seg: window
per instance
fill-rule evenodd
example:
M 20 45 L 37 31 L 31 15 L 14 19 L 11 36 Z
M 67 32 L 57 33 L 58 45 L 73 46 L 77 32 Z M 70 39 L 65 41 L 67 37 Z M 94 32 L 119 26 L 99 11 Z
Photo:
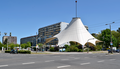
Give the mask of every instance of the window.
M 54 29 L 56 26 L 57 25 L 54 25 Z
M 51 35 L 53 35 L 53 32 L 51 32 Z
M 46 31 L 48 31 L 48 28 L 46 28 Z

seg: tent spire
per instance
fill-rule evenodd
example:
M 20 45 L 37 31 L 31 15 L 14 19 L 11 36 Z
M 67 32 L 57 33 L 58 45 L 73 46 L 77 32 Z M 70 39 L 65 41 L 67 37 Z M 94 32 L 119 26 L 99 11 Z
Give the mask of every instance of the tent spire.
M 77 0 L 75 1 L 76 3 L 76 19 L 77 17 Z

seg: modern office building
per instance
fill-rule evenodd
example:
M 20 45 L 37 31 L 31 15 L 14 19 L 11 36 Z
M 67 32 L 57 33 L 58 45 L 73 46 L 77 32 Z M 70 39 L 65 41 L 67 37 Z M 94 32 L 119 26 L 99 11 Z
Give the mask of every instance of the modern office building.
M 17 44 L 17 37 L 15 36 L 3 36 L 2 39 L 3 44 L 6 39 L 8 40 L 8 43 L 12 43 Z
M 54 24 L 41 28 L 39 28 L 38 32 L 38 36 L 39 40 L 38 38 L 38 43 L 43 43 L 41 44 L 45 43 L 46 39 L 49 38 L 50 38 L 59 33 L 66 28 L 69 24 L 69 23 L 64 22 L 61 22 Z M 56 39 L 55 39 L 50 42 L 46 44 L 48 45 L 56 45 L 58 42 L 58 40 Z
M 36 46 L 36 37 L 38 36 L 35 35 L 33 36 L 25 37 L 20 39 L 20 44 L 25 44 L 23 43 L 31 42 L 31 46 Z

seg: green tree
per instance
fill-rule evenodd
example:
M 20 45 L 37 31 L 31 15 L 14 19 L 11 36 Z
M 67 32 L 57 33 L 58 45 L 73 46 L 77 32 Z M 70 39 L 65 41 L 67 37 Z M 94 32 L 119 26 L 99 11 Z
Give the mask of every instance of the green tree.
M 20 45 L 22 46 L 21 47 L 22 49 L 25 48 L 25 43 Z
M 4 48 L 4 46 L 0 41 L 0 49 L 1 51 L 3 46 Z
M 119 32 L 120 34 L 120 28 L 118 28 L 117 32 Z
M 16 44 L 11 43 L 7 46 L 11 48 L 9 49 L 14 49 L 15 45 Z
M 29 42 L 27 42 L 27 47 L 31 47 L 31 43 Z
M 15 47 L 19 47 L 19 44 L 15 44 Z
M 42 45 L 42 43 L 38 43 L 38 45 L 42 52 L 43 43 Z

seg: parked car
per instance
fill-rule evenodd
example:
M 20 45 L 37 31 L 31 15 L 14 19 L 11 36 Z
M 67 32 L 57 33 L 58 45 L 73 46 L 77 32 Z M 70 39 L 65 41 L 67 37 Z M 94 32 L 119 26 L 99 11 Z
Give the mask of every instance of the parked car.
M 12 54 L 18 54 L 18 53 L 17 49 L 14 50 L 13 48 L 10 52 L 10 54 L 14 53 Z
M 113 48 L 113 52 L 115 53 L 117 53 L 115 52 L 120 53 L 120 50 L 119 49 L 115 50 Z M 111 53 L 112 52 L 109 48 L 108 51 L 108 53 Z
M 120 50 L 118 49 L 115 51 L 118 53 L 120 53 Z

